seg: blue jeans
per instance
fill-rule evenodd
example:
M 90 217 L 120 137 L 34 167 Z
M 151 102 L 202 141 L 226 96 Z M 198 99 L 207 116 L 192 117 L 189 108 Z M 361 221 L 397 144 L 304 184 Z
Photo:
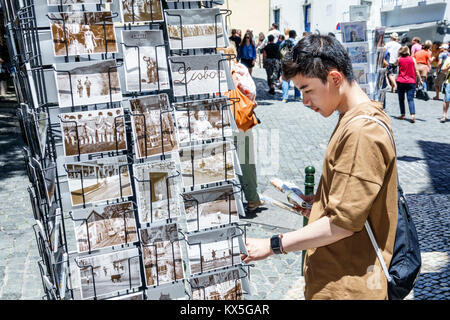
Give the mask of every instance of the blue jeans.
M 284 100 L 288 100 L 289 94 L 290 82 L 288 81 L 283 80 L 282 83 L 282 99 Z M 301 98 L 301 94 L 299 90 L 295 87 L 294 88 L 294 95 L 295 99 L 300 98 Z
M 450 83 L 443 84 L 445 85 L 445 100 L 443 101 L 447 102 L 450 102 Z
M 413 84 L 403 83 L 397 82 L 398 88 L 397 86 L 397 91 L 399 100 L 401 115 L 405 115 L 405 92 L 407 96 L 407 97 L 410 114 L 413 115 L 415 114 L 415 106 L 414 102 L 415 90 L 416 86 Z

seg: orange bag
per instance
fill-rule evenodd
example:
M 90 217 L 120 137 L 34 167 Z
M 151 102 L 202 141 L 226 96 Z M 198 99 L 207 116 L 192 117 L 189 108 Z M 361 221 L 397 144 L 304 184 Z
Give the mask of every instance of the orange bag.
M 235 89 L 224 93 L 230 100 L 232 114 L 235 120 L 237 126 L 240 131 L 248 131 L 259 123 L 257 118 L 254 112 L 254 107 L 256 109 L 257 103 L 251 100 L 246 96 L 236 87 Z

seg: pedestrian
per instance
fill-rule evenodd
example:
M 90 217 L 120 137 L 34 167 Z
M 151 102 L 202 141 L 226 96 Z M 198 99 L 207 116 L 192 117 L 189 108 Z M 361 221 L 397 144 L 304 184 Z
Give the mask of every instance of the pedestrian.
M 388 79 L 391 86 L 391 92 L 393 93 L 397 89 L 396 80 L 397 71 L 397 67 L 395 63 L 398 57 L 398 51 L 401 47 L 401 46 L 398 41 L 398 34 L 394 32 L 390 36 L 390 40 L 391 41 L 386 44 L 386 49 L 389 54 L 389 64 L 387 68 Z
M 414 60 L 410 55 L 409 47 L 404 46 L 399 49 L 399 58 L 397 59 L 397 63 L 399 71 L 399 74 L 396 80 L 397 82 L 397 90 L 401 115 L 397 118 L 404 121 L 405 117 L 405 95 L 406 93 L 412 123 L 416 122 L 415 121 L 415 109 L 414 98 L 416 86 L 416 81 L 420 85 L 422 81 Z
M 273 23 L 271 26 L 267 35 L 267 38 L 265 40 L 266 43 L 268 43 L 268 37 L 269 35 L 273 35 L 276 41 L 281 33 L 278 28 L 279 28 L 278 25 L 279 24 Z
M 232 34 L 229 38 L 229 40 L 233 42 L 235 44 L 236 50 L 237 52 L 239 49 L 239 47 L 242 40 L 240 36 L 237 34 L 237 30 L 236 29 L 232 29 Z
M 387 265 L 391 262 L 397 226 L 397 178 L 395 151 L 390 138 L 383 127 L 372 121 L 360 119 L 356 121 L 350 121 L 360 115 L 369 115 L 381 121 L 390 129 L 390 117 L 383 112 L 380 103 L 370 100 L 355 80 L 350 59 L 346 50 L 336 38 L 314 34 L 301 39 L 294 49 L 292 62 L 282 61 L 283 74 L 302 90 L 304 104 L 324 117 L 328 117 L 335 112 L 339 111 L 339 120 L 326 149 L 322 174 L 316 195 L 302 197 L 305 201 L 313 202 L 311 211 L 295 207 L 303 214 L 309 217 L 308 225 L 296 231 L 275 235 L 269 239 L 246 239 L 248 254 L 241 254 L 244 263 L 264 259 L 274 254 L 303 250 L 307 250 L 304 267 L 305 299 L 388 299 L 387 282 L 368 234 L 364 228 L 365 222 L 369 221 Z
M 265 37 L 264 33 L 260 32 L 258 38 L 258 42 L 257 40 L 256 46 L 258 57 L 259 62 L 258 62 L 261 68 L 262 59 L 261 54 L 262 56 L 263 50 L 266 44 L 265 41 Z
M 238 60 L 248 68 L 250 75 L 252 75 L 252 70 L 255 64 L 256 58 L 256 48 L 254 43 L 251 39 L 253 38 L 251 33 L 246 33 L 239 47 L 238 56 Z
M 411 56 L 414 57 L 415 53 L 421 50 L 422 50 L 421 39 L 418 37 L 414 37 L 412 40 Z
M 268 39 L 268 44 L 264 47 L 263 52 L 263 65 L 266 71 L 267 75 L 267 80 L 269 88 L 269 94 L 275 95 L 275 81 L 279 78 L 281 71 L 281 59 L 280 52 L 278 46 L 274 42 L 274 36 L 269 34 Z
M 297 35 L 295 30 L 290 30 L 289 33 L 289 38 L 284 41 L 280 46 L 280 51 L 281 59 L 283 59 L 287 53 L 291 51 L 295 46 L 297 44 L 297 40 L 296 39 Z M 290 85 L 290 81 L 285 80 L 282 75 L 281 77 L 282 87 L 282 102 L 287 103 L 288 101 Z M 300 101 L 301 99 L 301 94 L 299 90 L 294 86 L 294 97 L 295 101 Z
M 421 78 L 424 91 L 426 92 L 428 88 L 427 87 L 427 80 L 428 74 L 431 70 L 431 63 L 433 60 L 432 56 L 431 51 L 432 42 L 429 40 L 427 40 L 420 51 L 416 52 L 414 56 L 415 60 L 417 64 L 417 68 L 419 72 Z
M 278 36 L 278 38 L 276 44 L 279 48 L 281 44 L 281 42 L 282 44 L 284 40 L 285 42 L 285 36 L 281 34 Z
M 449 107 L 450 101 L 450 58 L 447 58 L 444 63 L 441 69 L 441 71 L 446 73 L 446 79 L 444 84 L 445 86 L 445 95 L 443 107 L 443 115 L 440 121 L 441 123 L 445 123 L 446 121 L 447 112 Z
M 442 70 L 442 68 L 447 58 L 448 58 L 449 54 L 448 50 L 449 48 L 448 44 L 442 44 L 438 49 L 442 50 L 439 54 L 437 61 L 436 77 L 435 82 L 435 90 L 436 94 L 433 98 L 433 100 L 439 100 L 439 96 L 442 86 L 446 80 L 447 73 L 446 72 Z

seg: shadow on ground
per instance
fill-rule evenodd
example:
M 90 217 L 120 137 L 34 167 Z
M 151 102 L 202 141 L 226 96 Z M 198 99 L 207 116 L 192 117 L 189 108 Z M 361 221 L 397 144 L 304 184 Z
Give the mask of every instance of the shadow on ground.
M 450 194 L 450 143 L 443 143 L 428 141 L 419 140 L 417 143 L 421 148 L 428 167 L 428 171 L 432 185 L 433 185 L 434 193 L 443 194 Z

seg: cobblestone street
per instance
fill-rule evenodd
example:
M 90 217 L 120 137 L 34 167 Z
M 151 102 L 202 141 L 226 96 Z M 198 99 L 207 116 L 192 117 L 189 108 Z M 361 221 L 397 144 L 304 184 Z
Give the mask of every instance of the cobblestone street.
M 399 113 L 397 96 L 388 92 L 386 111 L 390 115 L 397 145 L 399 177 L 415 221 L 421 245 L 423 264 L 420 277 L 413 292 L 409 295 L 407 299 L 450 299 L 450 259 L 449 255 L 450 213 L 450 144 L 448 140 L 450 121 L 444 124 L 439 123 L 442 111 L 442 101 L 416 101 L 416 123 L 394 119 Z M 293 182 L 303 188 L 305 167 L 312 165 L 316 170 L 315 179 L 316 187 L 321 174 L 323 154 L 338 117 L 336 113 L 327 119 L 306 108 L 299 102 L 282 103 L 280 90 L 275 96 L 268 95 L 264 69 L 255 69 L 253 74 L 258 88 L 257 100 L 259 105 L 256 112 L 262 123 L 253 129 L 258 146 L 258 185 L 260 194 L 285 202 L 285 197 L 270 185 L 270 179 L 276 177 Z M 32 227 L 34 223 L 27 191 L 28 181 L 23 164 L 22 141 L 13 106 L 2 103 L 0 109 L 0 299 L 39 299 L 44 295 L 37 262 L 39 257 Z M 274 257 L 254 263 L 255 267 L 251 269 L 252 294 L 245 299 L 303 299 L 303 279 L 300 275 L 301 270 L 301 253 L 291 253 L 282 257 Z M 241 221 L 252 225 L 247 228 L 247 237 L 268 237 L 276 233 L 291 231 L 302 227 L 302 218 L 295 214 L 266 204 L 263 209 Z M 267 141 L 279 142 L 279 149 L 272 150 L 265 148 Z

